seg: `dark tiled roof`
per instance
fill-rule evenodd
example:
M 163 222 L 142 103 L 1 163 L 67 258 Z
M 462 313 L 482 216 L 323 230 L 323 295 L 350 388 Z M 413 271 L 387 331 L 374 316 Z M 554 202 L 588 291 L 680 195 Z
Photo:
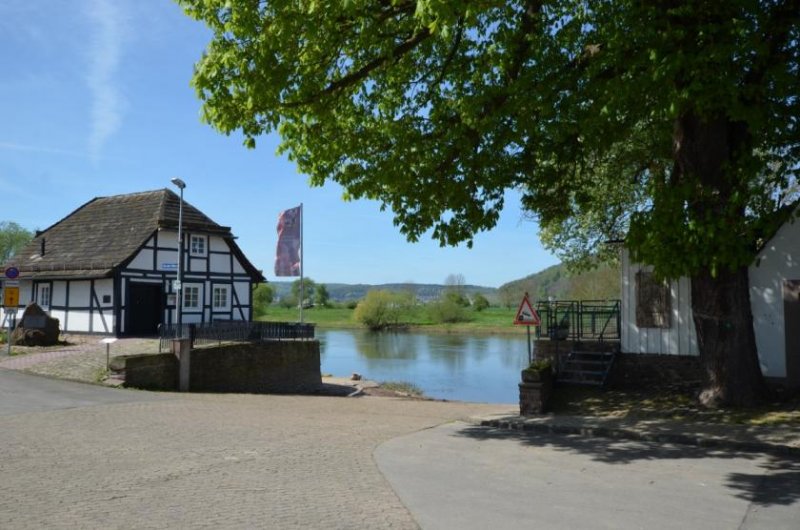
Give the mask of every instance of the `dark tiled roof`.
M 180 197 L 169 189 L 94 198 L 39 234 L 8 263 L 19 267 L 22 278 L 75 278 L 106 277 L 111 275 L 114 269 L 127 261 L 158 228 L 177 229 Z M 263 281 L 263 277 L 243 255 L 234 241 L 229 227 L 219 225 L 190 204 L 184 201 L 183 218 L 184 230 L 218 235 L 225 238 L 255 281 Z

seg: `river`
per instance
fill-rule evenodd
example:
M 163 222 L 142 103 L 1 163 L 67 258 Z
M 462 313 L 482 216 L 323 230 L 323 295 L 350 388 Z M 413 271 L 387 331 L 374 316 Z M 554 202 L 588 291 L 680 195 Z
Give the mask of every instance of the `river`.
M 414 332 L 378 333 L 360 330 L 316 330 L 320 342 L 322 372 L 336 376 L 350 376 L 354 371 L 373 381 L 405 381 L 418 386 L 428 398 L 493 403 L 517 403 L 520 372 L 528 363 L 528 355 L 525 335 L 488 336 L 456 334 L 434 334 Z

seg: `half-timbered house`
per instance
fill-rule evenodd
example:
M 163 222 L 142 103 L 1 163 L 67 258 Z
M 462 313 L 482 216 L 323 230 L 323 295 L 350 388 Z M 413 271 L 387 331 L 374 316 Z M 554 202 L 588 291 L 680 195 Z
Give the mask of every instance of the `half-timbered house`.
M 178 223 L 180 198 L 169 189 L 94 198 L 40 233 L 6 265 L 19 269 L 20 308 L 34 301 L 60 322 L 62 331 L 119 335 L 155 335 L 160 324 L 175 323 L 177 298 L 174 286 L 179 261 L 184 264 L 182 319 L 183 323 L 201 323 L 217 320 L 252 320 L 252 285 L 264 281 L 263 274 L 251 264 L 236 243 L 229 227 L 219 225 L 187 202 L 183 202 L 183 260 L 178 260 Z

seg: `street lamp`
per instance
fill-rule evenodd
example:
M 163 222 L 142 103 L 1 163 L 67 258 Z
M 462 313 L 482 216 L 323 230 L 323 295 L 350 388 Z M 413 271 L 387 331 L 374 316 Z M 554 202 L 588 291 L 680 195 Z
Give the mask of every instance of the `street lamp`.
M 182 271 L 183 267 L 182 260 L 183 250 L 182 227 L 183 197 L 183 191 L 186 186 L 185 182 L 176 177 L 171 179 L 171 183 L 180 189 L 179 215 L 178 224 L 178 252 L 177 275 L 175 286 L 177 296 L 176 305 L 177 334 L 178 338 L 183 338 L 182 319 L 182 305 L 183 301 L 182 294 Z

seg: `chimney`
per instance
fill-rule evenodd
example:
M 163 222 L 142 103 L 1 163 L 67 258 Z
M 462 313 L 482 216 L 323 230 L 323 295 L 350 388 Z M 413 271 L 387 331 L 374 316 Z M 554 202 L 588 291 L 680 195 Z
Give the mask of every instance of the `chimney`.
M 45 242 L 45 238 L 42 238 L 40 242 L 41 246 L 40 251 L 40 256 L 42 256 L 42 258 L 45 254 L 45 247 L 46 243 Z

